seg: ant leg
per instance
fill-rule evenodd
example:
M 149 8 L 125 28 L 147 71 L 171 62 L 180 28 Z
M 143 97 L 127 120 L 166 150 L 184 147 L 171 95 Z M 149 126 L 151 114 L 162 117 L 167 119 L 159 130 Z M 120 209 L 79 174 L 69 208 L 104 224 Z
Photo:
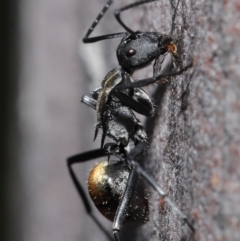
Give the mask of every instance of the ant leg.
M 192 67 L 192 61 L 191 63 L 187 65 L 187 66 L 183 68 L 178 71 L 166 73 L 163 73 L 155 77 L 148 78 L 140 80 L 136 80 L 135 82 L 131 83 L 124 84 L 122 85 L 116 86 L 116 89 L 123 90 L 121 89 L 133 88 L 137 88 L 146 86 L 154 83 L 163 78 L 172 76 L 176 76 L 181 74 L 185 71 L 191 67 Z
M 77 190 L 83 202 L 86 211 L 88 215 L 92 218 L 95 223 L 106 236 L 111 241 L 113 240 L 111 236 L 107 230 L 103 227 L 101 223 L 95 216 L 92 212 L 92 209 L 88 199 L 85 192 L 78 179 L 72 167 L 72 165 L 76 163 L 80 163 L 88 161 L 92 159 L 98 158 L 100 157 L 107 156 L 106 150 L 102 149 L 98 149 L 91 151 L 82 153 L 68 158 L 67 160 L 67 164 L 70 175 Z
M 136 169 L 132 169 L 129 175 L 126 187 L 124 194 L 115 214 L 114 220 L 113 223 L 113 234 L 116 241 L 119 241 L 119 233 L 123 223 L 128 213 L 127 207 L 131 206 L 130 205 L 132 195 L 134 192 L 136 184 L 138 177 L 138 173 L 134 170 Z
M 176 70 L 178 65 L 176 64 L 175 57 L 176 56 L 171 53 L 172 52 L 168 52 L 163 55 L 161 55 L 154 61 L 153 70 L 153 77 L 156 77 L 161 74 L 166 73 L 173 72 L 171 71 Z M 167 78 L 161 80 L 164 81 L 161 83 L 165 83 L 168 82 Z
M 91 43 L 107 39 L 122 37 L 126 35 L 126 33 L 124 32 L 111 34 L 99 36 L 93 37 L 88 38 L 93 31 L 110 6 L 114 1 L 115 0 L 109 0 L 105 5 L 102 10 L 94 21 L 91 26 L 88 30 L 84 38 L 83 39 L 83 43 Z
M 147 173 L 146 172 L 136 161 L 129 161 L 130 164 L 139 174 L 143 176 L 148 183 L 157 191 L 172 208 L 179 216 L 183 221 L 187 223 L 187 224 L 193 233 L 195 230 L 193 226 L 188 220 L 186 215 L 175 205 L 167 195 L 164 190 L 160 188 L 156 181 Z
M 131 8 L 136 7 L 143 4 L 157 1 L 159 0 L 141 0 L 143 1 L 138 1 L 131 4 L 125 6 L 121 8 L 115 10 L 114 14 L 116 19 L 119 23 L 128 33 L 132 34 L 136 33 L 135 32 L 125 25 L 122 20 L 120 16 L 120 13 Z
M 121 91 L 117 90 L 115 85 L 113 89 L 113 96 L 117 98 L 121 103 L 121 104 L 130 108 L 138 113 L 143 115 L 146 116 L 153 116 L 154 112 L 154 108 L 153 103 L 149 96 L 147 95 L 145 91 L 140 88 L 132 88 L 126 91 Z M 125 85 L 125 84 L 134 82 L 130 75 L 123 73 L 122 78 L 120 85 Z
M 135 88 L 134 91 L 134 95 L 132 96 L 130 96 L 120 91 L 116 90 L 112 93 L 114 93 L 113 95 L 118 98 L 122 105 L 126 106 L 130 108 L 138 113 L 143 115 L 146 116 L 153 116 L 154 112 L 154 107 L 152 102 L 148 95 L 141 89 L 139 88 Z
M 192 224 L 188 221 L 187 217 L 171 200 L 167 195 L 165 191 L 160 187 L 154 178 L 149 175 L 136 161 L 133 160 L 140 154 L 138 153 L 142 153 L 142 150 L 145 148 L 146 144 L 147 143 L 141 142 L 130 152 L 127 158 L 127 160 L 130 166 L 148 182 L 159 194 L 159 195 L 163 197 L 164 199 L 179 216 L 189 227 L 192 231 L 193 232 L 194 232 L 194 228 Z
M 90 97 L 86 95 L 82 96 L 81 102 L 85 104 L 94 109 L 96 109 L 98 96 L 99 96 L 99 92 L 102 90 L 102 86 L 99 86 L 99 87 L 95 89 L 95 90 L 91 92 L 92 97 Z
M 175 21 L 176 15 L 180 1 L 181 0 L 178 0 L 175 8 L 174 11 L 172 18 L 172 24 L 170 33 L 171 33 L 172 35 L 173 31 L 175 25 Z M 172 7 L 175 7 L 173 5 L 172 3 Z
M 127 182 L 124 194 L 119 204 L 119 205 L 115 214 L 113 225 L 113 231 L 114 237 L 116 241 L 119 241 L 119 233 L 122 226 L 128 214 L 128 208 L 130 205 L 139 175 L 138 170 L 134 168 L 131 168 L 129 176 Z M 145 152 L 147 144 L 146 142 L 140 142 L 138 145 L 127 154 L 127 163 L 130 157 L 130 159 L 135 158 L 133 159 L 138 158 Z M 129 166 L 132 167 L 132 165 Z
M 129 165 L 139 174 L 143 177 L 144 177 L 147 182 L 157 191 L 159 195 L 163 197 L 164 199 L 179 216 L 188 226 L 191 230 L 193 233 L 195 229 L 193 226 L 188 220 L 187 216 L 175 205 L 163 190 L 164 189 L 161 189 L 154 178 L 149 175 L 136 161 L 131 160 L 127 162 L 129 163 Z
M 83 96 L 82 97 L 81 102 L 94 109 L 96 109 L 97 104 L 97 100 L 94 99 L 86 95 L 85 95 Z

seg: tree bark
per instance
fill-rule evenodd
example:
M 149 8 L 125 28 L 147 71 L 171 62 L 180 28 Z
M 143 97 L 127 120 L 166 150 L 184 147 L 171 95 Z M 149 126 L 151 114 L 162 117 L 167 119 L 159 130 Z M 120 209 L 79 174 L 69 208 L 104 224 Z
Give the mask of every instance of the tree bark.
M 180 76 L 172 78 L 170 84 L 164 89 L 160 86 L 154 95 L 157 107 L 154 119 L 146 121 L 151 143 L 145 163 L 146 169 L 155 177 L 171 198 L 189 218 L 196 228 L 193 234 L 169 207 L 161 201 L 154 191 L 151 199 L 153 207 L 151 225 L 144 228 L 143 233 L 153 240 L 219 240 L 236 241 L 240 239 L 240 150 L 239 145 L 240 137 L 240 106 L 239 102 L 240 92 L 240 27 L 239 23 L 240 17 L 240 6 L 239 1 L 199 1 L 180 1 L 173 20 L 174 12 L 177 2 L 172 0 L 168 3 L 158 2 L 154 10 L 150 5 L 146 11 L 151 13 L 147 23 L 154 22 L 154 31 L 161 31 L 166 29 L 168 34 L 172 32 L 180 51 L 184 66 L 192 60 L 193 67 Z

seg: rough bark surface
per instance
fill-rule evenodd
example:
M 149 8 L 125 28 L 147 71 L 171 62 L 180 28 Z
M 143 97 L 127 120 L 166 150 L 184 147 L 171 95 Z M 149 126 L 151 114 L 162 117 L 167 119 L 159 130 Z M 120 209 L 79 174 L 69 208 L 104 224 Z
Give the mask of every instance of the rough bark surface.
M 173 1 L 168 3 L 158 2 L 154 8 L 150 7 L 146 11 L 152 13 L 148 20 L 149 24 L 154 18 L 154 31 L 162 31 L 171 32 L 176 39 L 181 52 L 184 66 L 192 59 L 194 64 L 192 68 L 182 75 L 171 79 L 171 82 L 164 92 L 161 86 L 155 94 L 155 99 L 158 95 L 157 110 L 155 118 L 147 122 L 148 129 L 151 136 L 151 143 L 145 166 L 157 179 L 159 183 L 169 194 L 172 199 L 189 217 L 196 229 L 194 235 L 179 219 L 154 193 L 152 197 L 153 208 L 152 227 L 143 229 L 145 234 L 151 235 L 151 240 L 221 240 L 236 241 L 240 239 L 240 183 L 240 155 L 239 140 L 240 107 L 239 103 L 240 91 L 240 27 L 239 23 L 240 17 L 240 6 L 239 1 L 197 1 L 180 1 L 173 21 L 174 9 L 177 3 Z

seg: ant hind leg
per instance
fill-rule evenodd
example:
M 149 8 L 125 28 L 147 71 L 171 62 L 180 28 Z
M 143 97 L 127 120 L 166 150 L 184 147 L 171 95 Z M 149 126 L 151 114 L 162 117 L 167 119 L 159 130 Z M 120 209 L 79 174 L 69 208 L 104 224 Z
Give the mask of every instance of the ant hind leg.
M 193 233 L 195 229 L 193 226 L 189 221 L 187 217 L 171 200 L 167 195 L 165 191 L 159 186 L 155 179 L 148 174 L 134 159 L 141 153 L 145 146 L 145 144 L 144 142 L 140 142 L 128 155 L 127 160 L 133 171 L 134 169 L 136 173 L 140 175 L 157 191 L 159 195 L 163 197 L 163 198 L 171 207 L 178 215 L 188 226 Z
M 70 175 L 79 195 L 80 196 L 82 200 L 87 214 L 92 218 L 95 223 L 100 229 L 107 237 L 109 241 L 113 241 L 112 237 L 108 231 L 103 227 L 101 223 L 95 216 L 92 211 L 92 209 L 89 200 L 74 171 L 72 167 L 73 164 L 78 163 L 86 162 L 92 159 L 98 158 L 100 157 L 107 156 L 106 150 L 102 149 L 97 149 L 95 150 L 86 152 L 72 156 L 67 159 L 67 164 Z
M 194 227 L 189 221 L 186 215 L 175 205 L 167 195 L 165 192 L 150 175 L 135 161 L 129 161 L 130 165 L 154 188 L 159 194 L 159 195 L 163 197 L 164 199 L 178 215 L 188 226 L 193 233 L 195 229 Z

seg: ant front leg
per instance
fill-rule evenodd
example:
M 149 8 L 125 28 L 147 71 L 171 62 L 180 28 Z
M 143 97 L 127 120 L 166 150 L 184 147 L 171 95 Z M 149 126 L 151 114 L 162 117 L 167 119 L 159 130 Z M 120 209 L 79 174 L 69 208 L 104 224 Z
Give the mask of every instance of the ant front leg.
M 82 200 L 87 214 L 92 218 L 95 223 L 106 236 L 107 236 L 108 240 L 113 241 L 112 237 L 111 236 L 107 230 L 103 227 L 101 223 L 92 212 L 92 209 L 89 200 L 74 171 L 72 167 L 73 164 L 85 162 L 94 159 L 99 158 L 104 156 L 108 156 L 108 155 L 104 149 L 98 149 L 87 152 L 86 152 L 72 156 L 67 159 L 67 164 L 70 175 L 79 195 L 80 196 Z
M 117 86 L 116 89 L 123 90 L 123 89 L 134 88 L 138 88 L 142 87 L 155 83 L 160 80 L 167 77 L 180 75 L 181 74 L 191 67 L 192 67 L 192 62 L 185 67 L 177 71 L 167 73 L 163 73 L 155 77 L 148 78 L 140 80 L 136 80 L 136 81 L 132 83 L 128 83 Z

